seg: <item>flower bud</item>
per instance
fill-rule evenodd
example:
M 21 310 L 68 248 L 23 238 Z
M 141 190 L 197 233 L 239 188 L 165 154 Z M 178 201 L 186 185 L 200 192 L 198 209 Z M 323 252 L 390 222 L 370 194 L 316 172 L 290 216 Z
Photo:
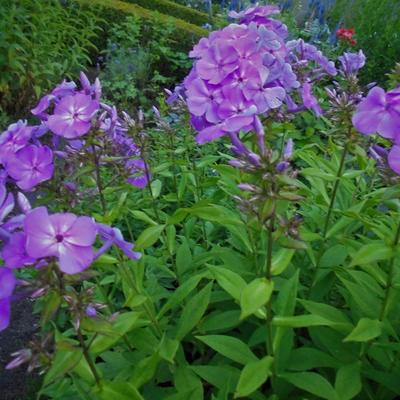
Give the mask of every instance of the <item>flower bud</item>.
M 280 161 L 276 166 L 276 170 L 278 173 L 282 173 L 288 169 L 290 165 L 291 164 L 287 161 Z
M 18 191 L 17 197 L 17 201 L 19 206 L 21 210 L 24 214 L 28 213 L 32 208 L 30 203 L 26 196 L 23 193 L 19 192 Z
M 89 305 L 88 307 L 87 305 L 85 312 L 87 316 L 91 318 L 96 317 L 97 313 L 97 312 L 95 308 L 95 307 Z
M 253 192 L 258 192 L 259 190 L 256 186 L 251 184 L 246 183 L 242 183 L 238 185 L 238 188 L 244 191 Z
M 292 139 L 290 137 L 287 142 L 284 149 L 284 159 L 287 160 L 291 159 L 291 158 L 293 154 L 294 143 Z

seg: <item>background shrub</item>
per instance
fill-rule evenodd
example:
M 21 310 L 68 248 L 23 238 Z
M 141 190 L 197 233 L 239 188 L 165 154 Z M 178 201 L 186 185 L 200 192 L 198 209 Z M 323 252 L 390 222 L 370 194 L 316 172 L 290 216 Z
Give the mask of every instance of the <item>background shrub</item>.
M 153 0 L 150 2 L 147 0 L 126 0 L 130 3 L 137 4 L 145 8 L 157 11 L 164 14 L 173 16 L 196 25 L 203 25 L 209 22 L 209 18 L 207 14 L 191 8 L 186 7 L 168 0 Z
M 19 115 L 25 112 L 36 100 L 42 93 L 58 82 L 61 76 L 73 76 L 90 62 L 89 53 L 96 49 L 93 43 L 99 32 L 99 17 L 88 9 L 84 10 L 75 4 L 68 4 L 64 6 L 57 0 L 19 0 L 10 2 L 1 2 L 0 7 L 0 109 L 9 114 Z

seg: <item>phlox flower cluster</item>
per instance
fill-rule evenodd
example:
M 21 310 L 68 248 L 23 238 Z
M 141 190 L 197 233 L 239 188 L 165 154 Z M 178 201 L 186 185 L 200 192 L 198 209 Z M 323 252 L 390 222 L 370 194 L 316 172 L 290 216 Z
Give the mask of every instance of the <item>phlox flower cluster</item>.
M 184 81 L 184 86 L 187 105 L 191 115 L 192 126 L 198 131 L 197 142 L 201 144 L 228 135 L 233 142 L 240 132 L 256 131 L 259 147 L 263 147 L 263 128 L 260 118 L 279 111 L 297 112 L 306 109 L 312 109 L 317 115 L 321 115 L 322 111 L 312 91 L 313 82 L 327 75 L 336 75 L 337 71 L 333 62 L 329 61 L 316 47 L 299 40 L 285 41 L 287 37 L 287 29 L 285 25 L 272 17 L 280 12 L 276 6 L 257 6 L 240 13 L 231 13 L 231 17 L 238 19 L 238 24 L 232 24 L 221 30 L 213 32 L 206 38 L 201 39 L 189 55 L 196 60 L 190 73 Z
M 99 257 L 114 245 L 118 247 L 131 259 L 138 259 L 141 255 L 133 251 L 134 244 L 125 241 L 120 230 L 103 224 L 97 224 L 93 218 L 88 216 L 77 216 L 71 213 L 50 213 L 46 206 L 32 208 L 24 193 L 36 190 L 38 185 L 53 178 L 55 168 L 63 166 L 62 162 L 73 164 L 74 154 L 84 152 L 86 157 L 96 150 L 93 145 L 88 144 L 91 135 L 95 136 L 97 144 L 106 157 L 116 156 L 123 161 L 128 183 L 141 188 L 148 184 L 148 174 L 144 173 L 146 165 L 141 157 L 140 149 L 128 135 L 128 131 L 134 122 L 126 113 L 119 117 L 116 108 L 101 103 L 101 85 L 97 79 L 92 86 L 85 75 L 81 72 L 80 81 L 80 88 L 73 82 L 63 82 L 50 93 L 42 98 L 32 112 L 42 122 L 38 125 L 30 126 L 23 120 L 11 125 L 0 136 L 0 238 L 2 242 L 1 255 L 5 265 L 0 268 L 0 331 L 9 325 L 11 303 L 14 290 L 18 282 L 13 271 L 18 268 L 31 267 L 39 268 L 51 267 L 56 264 L 63 273 L 74 274 L 84 271 Z M 75 189 L 74 183 L 60 182 L 71 189 Z
M 387 155 L 387 160 L 390 167 L 394 172 L 400 175 L 400 87 L 387 92 L 383 89 L 379 87 L 375 87 L 370 90 L 368 94 L 359 105 L 352 119 L 354 125 L 357 130 L 363 134 L 368 135 L 377 133 L 382 137 L 391 141 L 393 145 Z

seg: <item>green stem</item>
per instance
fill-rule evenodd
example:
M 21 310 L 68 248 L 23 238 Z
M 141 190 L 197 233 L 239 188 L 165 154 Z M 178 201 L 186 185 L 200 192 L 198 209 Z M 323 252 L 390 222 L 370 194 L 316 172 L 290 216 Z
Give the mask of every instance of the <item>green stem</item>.
M 98 373 L 95 365 L 89 353 L 88 347 L 87 347 L 81 331 L 79 327 L 76 332 L 77 332 L 77 336 L 80 343 L 81 349 L 82 347 L 83 354 L 93 375 L 95 379 L 96 383 L 99 388 L 101 387 L 100 382 L 100 377 Z
M 381 311 L 379 317 L 379 321 L 383 321 L 386 316 L 387 312 L 388 303 L 390 298 L 391 291 L 393 286 L 393 281 L 395 269 L 395 260 L 396 256 L 395 252 L 400 240 L 400 222 L 399 222 L 393 243 L 392 245 L 394 254 L 390 261 L 389 269 L 386 284 L 385 292 L 385 296 L 382 304 Z
M 336 178 L 332 193 L 327 215 L 325 221 L 322 233 L 323 241 L 324 241 L 321 245 L 317 257 L 314 277 L 313 281 L 312 286 L 314 286 L 316 282 L 317 274 L 325 248 L 324 243 L 326 239 L 326 236 L 328 232 L 331 217 L 336 199 L 341 177 L 342 177 L 344 169 L 346 156 L 347 156 L 349 148 L 349 144 L 347 141 L 343 150 L 340 162 L 338 172 L 337 170 Z
M 106 205 L 103 193 L 103 189 L 100 170 L 100 165 L 99 158 L 96 151 L 95 146 L 96 145 L 92 144 L 93 158 L 96 176 L 96 184 L 98 189 L 100 201 L 102 208 L 103 214 L 107 213 L 106 212 Z
M 198 177 L 197 173 L 197 169 L 195 159 L 194 157 L 190 158 L 188 152 L 186 154 L 189 166 L 190 164 L 191 166 L 195 182 L 195 201 L 198 202 L 203 197 L 203 193 L 201 187 Z M 205 221 L 201 220 L 203 235 L 206 248 L 207 251 L 208 249 L 208 237 L 206 229 Z M 189 146 L 190 150 L 192 150 L 191 146 L 190 148 Z
M 272 282 L 272 258 L 273 238 L 273 234 L 275 227 L 275 212 L 271 217 L 269 222 L 268 233 L 268 242 L 266 262 L 266 277 L 269 282 Z M 272 313 L 272 294 L 266 305 L 267 311 L 267 322 L 266 320 L 267 328 L 267 343 L 266 343 L 268 355 L 272 357 L 274 356 L 273 344 Z
M 346 143 L 341 157 L 339 168 L 337 172 L 336 178 L 332 193 L 331 200 L 329 205 L 328 212 L 326 217 L 324 226 L 323 231 L 323 238 L 325 239 L 326 237 L 330 222 L 331 216 L 336 199 L 337 193 L 339 186 L 340 182 L 340 178 L 342 177 L 345 164 L 345 159 L 348 153 L 348 143 Z
M 179 209 L 180 207 L 180 200 L 178 190 L 178 186 L 176 177 L 177 167 L 175 153 L 175 148 L 174 133 L 171 129 L 168 133 L 170 144 L 170 150 L 169 152 L 173 169 L 173 177 L 174 189 L 176 194 L 178 206 Z

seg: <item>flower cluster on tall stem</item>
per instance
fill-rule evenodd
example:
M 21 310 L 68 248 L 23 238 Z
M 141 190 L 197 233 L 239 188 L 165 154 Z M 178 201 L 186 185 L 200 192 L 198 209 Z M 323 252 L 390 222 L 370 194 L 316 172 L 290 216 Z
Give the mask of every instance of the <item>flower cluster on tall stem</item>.
M 94 261 L 113 246 L 119 247 L 127 257 L 137 260 L 141 254 L 133 251 L 134 244 L 125 241 L 120 230 L 103 224 L 99 225 L 89 216 L 78 216 L 69 212 L 53 213 L 45 206 L 33 208 L 25 195 L 20 192 L 17 196 L 17 209 L 13 192 L 22 189 L 32 200 L 42 195 L 45 185 L 53 185 L 77 194 L 79 182 L 63 181 L 67 175 L 73 176 L 76 170 L 88 161 L 87 153 L 92 153 L 98 181 L 98 192 L 105 213 L 105 200 L 103 195 L 100 168 L 111 160 L 114 167 L 120 169 L 118 177 L 139 188 L 143 188 L 149 183 L 144 173 L 145 167 L 138 147 L 128 133 L 129 127 L 135 123 L 127 114 L 118 115 L 116 108 L 101 103 L 101 86 L 98 78 L 92 85 L 85 74 L 81 73 L 79 86 L 73 82 L 63 82 L 41 99 L 31 113 L 40 120 L 40 125 L 30 126 L 23 120 L 11 125 L 0 136 L 0 237 L 2 242 L 1 253 L 5 264 L 0 269 L 1 278 L 0 299 L 0 331 L 8 326 L 10 318 L 10 306 L 17 283 L 12 269 L 32 267 L 40 269 L 56 270 L 61 278 L 63 273 L 71 275 L 81 273 L 91 266 Z M 50 281 L 40 288 L 33 285 L 33 296 L 43 295 L 54 282 Z

